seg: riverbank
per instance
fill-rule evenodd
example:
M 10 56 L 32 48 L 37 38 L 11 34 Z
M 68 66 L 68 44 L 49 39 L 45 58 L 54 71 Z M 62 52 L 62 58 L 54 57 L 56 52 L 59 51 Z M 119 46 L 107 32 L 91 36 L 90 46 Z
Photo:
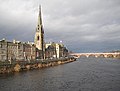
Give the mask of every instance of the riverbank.
M 29 62 L 23 61 L 25 62 L 16 62 L 9 64 L 11 63 L 4 63 L 0 64 L 0 74 L 11 73 L 16 72 L 27 71 L 25 70 L 39 69 L 47 67 L 55 66 L 67 63 L 72 62 L 77 60 L 74 58 L 61 58 L 59 59 L 45 60 L 37 60 Z

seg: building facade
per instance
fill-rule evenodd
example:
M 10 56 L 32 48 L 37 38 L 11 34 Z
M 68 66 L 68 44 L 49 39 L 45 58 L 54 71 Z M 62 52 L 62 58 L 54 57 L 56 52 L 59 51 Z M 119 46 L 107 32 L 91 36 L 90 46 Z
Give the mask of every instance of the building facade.
M 36 58 L 36 48 L 34 44 L 28 43 L 24 43 L 23 46 L 23 56 L 25 61 L 29 61 L 37 59 Z
M 8 56 L 7 57 L 8 61 L 12 60 L 13 61 L 17 60 L 18 56 L 18 44 L 15 42 L 7 42 L 7 52 Z
M 0 61 L 29 61 L 37 59 L 36 58 L 36 46 L 34 44 L 30 43 L 24 43 L 17 41 L 13 40 L 13 42 L 12 42 L 5 40 L 1 40 L 0 43 Z
M 6 61 L 7 59 L 8 54 L 7 53 L 7 41 L 4 39 L 0 41 L 0 61 Z
M 45 46 L 45 58 L 48 59 L 56 58 L 56 46 L 55 48 L 56 44 L 54 43 L 47 43 Z
M 47 43 L 45 49 L 46 47 L 45 52 L 45 56 L 47 59 L 52 58 L 59 58 L 68 56 L 68 51 L 66 47 L 64 47 L 64 45 L 60 43 L 61 44 L 57 43 L 53 43 L 55 42 L 51 43 Z
M 60 43 L 56 43 L 56 57 L 59 58 L 68 56 L 68 50 L 65 46 L 64 48 L 64 45 Z

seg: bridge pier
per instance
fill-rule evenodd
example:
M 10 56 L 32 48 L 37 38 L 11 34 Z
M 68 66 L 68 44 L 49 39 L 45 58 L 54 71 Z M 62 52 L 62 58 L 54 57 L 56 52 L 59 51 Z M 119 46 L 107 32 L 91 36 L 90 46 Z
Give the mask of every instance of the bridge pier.
M 103 56 L 106 58 L 109 56 L 105 55 Z
M 96 58 L 98 58 L 98 55 L 95 55 Z
M 89 56 L 90 55 L 86 55 L 87 59 Z
M 116 58 L 116 55 L 113 55 L 114 58 Z

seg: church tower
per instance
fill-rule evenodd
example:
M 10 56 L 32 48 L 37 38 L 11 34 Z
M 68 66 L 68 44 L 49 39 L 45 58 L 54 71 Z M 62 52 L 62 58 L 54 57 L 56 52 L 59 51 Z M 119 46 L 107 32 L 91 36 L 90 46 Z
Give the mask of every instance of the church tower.
M 39 6 L 39 10 L 38 21 L 36 28 L 35 39 L 34 40 L 37 50 L 38 48 L 39 53 L 37 55 L 41 56 L 39 57 L 43 59 L 44 59 L 44 49 L 45 51 L 44 46 L 44 32 L 42 22 L 41 10 L 41 6 Z

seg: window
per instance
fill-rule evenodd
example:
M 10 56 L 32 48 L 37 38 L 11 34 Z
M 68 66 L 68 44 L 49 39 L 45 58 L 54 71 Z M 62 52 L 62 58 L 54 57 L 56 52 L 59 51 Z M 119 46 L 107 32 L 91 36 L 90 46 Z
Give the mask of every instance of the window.
M 39 40 L 39 36 L 37 36 L 37 40 Z
M 3 44 L 0 44 L 0 49 L 2 45 Z
M 0 48 L 2 48 L 2 44 L 0 44 Z
M 20 49 L 20 45 L 19 44 L 18 49 Z

